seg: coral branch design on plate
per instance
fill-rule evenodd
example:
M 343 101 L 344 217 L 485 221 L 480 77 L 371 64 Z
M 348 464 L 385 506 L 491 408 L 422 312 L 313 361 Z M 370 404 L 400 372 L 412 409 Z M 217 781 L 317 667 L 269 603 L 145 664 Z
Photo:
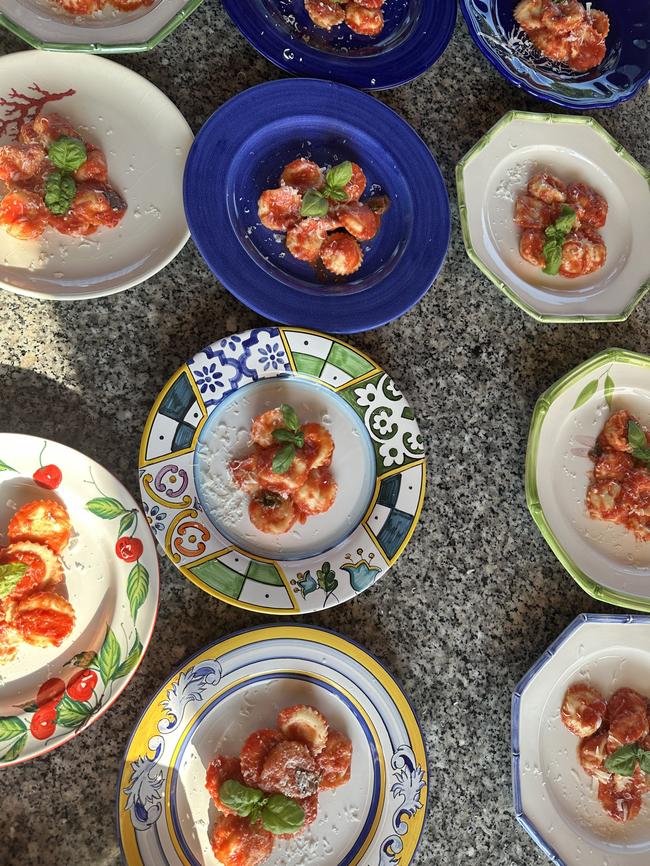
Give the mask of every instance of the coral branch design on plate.
M 11 88 L 7 97 L 0 97 L 0 107 L 4 108 L 3 115 L 0 119 L 0 136 L 7 136 L 18 141 L 19 130 L 23 124 L 33 120 L 49 103 L 59 101 L 76 93 L 74 89 L 70 88 L 62 92 L 51 92 L 34 82 L 26 89 L 35 93 L 34 97 L 29 93 L 18 92 L 15 88 Z
M 3 549 L 2 561 L 20 559 L 24 572 L 0 601 L 0 649 L 6 648 L 8 629 L 16 629 L 24 636 L 26 649 L 18 648 L 19 660 L 6 652 L 0 706 L 0 764 L 28 760 L 61 745 L 89 725 L 116 700 L 136 670 L 150 638 L 157 609 L 158 571 L 154 542 L 143 515 L 122 485 L 101 467 L 66 446 L 15 434 L 1 434 L 3 488 L 9 491 L 0 506 L 0 514 L 11 516 L 8 532 L 10 545 Z M 51 585 L 65 576 L 68 600 L 51 591 Z M 88 485 L 97 495 L 88 500 Z M 29 603 L 29 615 L 20 612 Z M 5 579 L 0 592 L 10 587 Z
M 187 661 L 159 690 L 139 721 L 127 748 L 119 779 L 118 825 L 124 863 L 156 866 L 164 856 L 170 866 L 210 863 L 282 866 L 306 850 L 322 866 L 335 866 L 353 859 L 374 866 L 407 866 L 412 861 L 423 826 L 427 794 L 427 770 L 421 731 L 405 696 L 379 661 L 339 635 L 319 628 L 276 626 L 252 629 L 221 639 Z
M 172 376 L 153 406 L 143 434 L 140 453 L 140 485 L 144 510 L 162 547 L 183 574 L 213 596 L 248 609 L 289 615 L 334 606 L 369 588 L 395 563 L 413 533 L 422 507 L 425 479 L 424 445 L 412 408 L 387 373 L 361 352 L 325 334 L 298 328 L 266 327 L 223 338 L 202 350 Z

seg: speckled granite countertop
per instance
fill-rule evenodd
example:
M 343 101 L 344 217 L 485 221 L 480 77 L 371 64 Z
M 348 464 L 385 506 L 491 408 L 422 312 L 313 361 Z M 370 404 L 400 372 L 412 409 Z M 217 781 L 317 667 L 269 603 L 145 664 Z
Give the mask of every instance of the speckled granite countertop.
M 421 133 L 440 164 L 452 199 L 452 237 L 449 257 L 435 286 L 415 309 L 394 324 L 350 339 L 384 365 L 411 400 L 425 435 L 429 457 L 429 486 L 421 524 L 398 564 L 382 581 L 351 603 L 303 620 L 340 630 L 378 654 L 404 685 L 422 719 L 430 757 L 431 789 L 427 826 L 415 865 L 533 866 L 547 862 L 514 819 L 510 785 L 510 692 L 523 673 L 577 613 L 602 609 L 573 584 L 544 542 L 527 513 L 523 485 L 525 444 L 532 407 L 539 393 L 570 367 L 611 345 L 649 351 L 650 300 L 646 299 L 626 324 L 546 327 L 526 317 L 484 278 L 465 255 L 455 202 L 454 165 L 465 152 L 508 109 L 550 109 L 507 84 L 477 51 L 461 23 L 439 64 L 413 84 L 378 95 Z M 2 429 L 50 437 L 80 449 L 108 467 L 137 495 L 137 454 L 140 434 L 152 402 L 169 375 L 193 352 L 218 337 L 260 324 L 261 320 L 238 303 L 215 281 L 191 242 L 170 266 L 144 285 L 107 299 L 71 304 L 37 301 L 3 293 L 0 350 L 0 425 Z M 120 863 L 113 814 L 118 765 L 134 722 L 160 681 L 187 656 L 217 636 L 267 620 L 210 599 L 163 560 L 160 613 L 152 644 L 136 677 L 115 706 L 77 739 L 34 762 L 0 772 L 0 863 L 27 866 L 110 866 Z M 282 75 L 243 40 L 214 0 L 209 0 L 155 52 L 118 59 L 147 77 L 174 100 L 196 131 L 216 107 L 244 88 Z M 643 165 L 650 165 L 650 101 L 647 90 L 614 111 L 594 113 L 604 125 Z M 2 54 L 26 48 L 21 42 L 3 33 L 0 46 Z

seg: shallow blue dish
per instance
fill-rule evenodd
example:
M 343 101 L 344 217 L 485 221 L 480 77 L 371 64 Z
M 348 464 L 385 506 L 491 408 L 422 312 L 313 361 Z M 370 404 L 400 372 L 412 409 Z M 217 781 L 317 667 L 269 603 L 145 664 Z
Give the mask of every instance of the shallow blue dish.
M 336 83 L 305 79 L 289 79 L 262 84 L 241 93 L 216 110 L 198 133 L 187 160 L 184 181 L 184 205 L 192 237 L 212 272 L 243 303 L 269 319 L 343 334 L 376 328 L 400 316 L 420 300 L 436 278 L 446 255 L 450 233 L 449 201 L 442 176 L 427 146 L 404 120 L 373 97 Z M 350 277 L 325 279 L 315 268 L 292 257 L 286 249 L 284 236 L 267 230 L 258 221 L 257 200 L 264 189 L 277 187 L 283 166 L 302 155 L 326 166 L 348 160 L 359 163 L 369 179 L 365 197 L 381 192 L 392 201 L 376 238 L 362 245 L 365 257 L 361 268 Z
M 517 0 L 460 0 L 461 9 L 471 36 L 483 54 L 510 82 L 537 97 L 568 108 L 589 109 L 613 107 L 634 96 L 650 77 L 650 4 L 644 0 L 595 0 L 593 7 L 606 12 L 610 19 L 610 32 L 606 40 L 607 54 L 600 65 L 586 72 L 574 72 L 567 67 L 549 60 L 538 52 L 512 17 Z
M 345 25 L 340 25 L 329 31 L 316 27 L 306 13 L 303 0 L 223 0 L 224 8 L 240 31 L 257 51 L 283 70 L 296 75 L 333 80 L 363 89 L 385 89 L 398 86 L 414 79 L 431 67 L 443 53 L 452 36 L 456 18 L 456 0 L 386 0 L 383 8 L 385 23 L 382 33 L 377 37 L 367 37 L 356 34 Z

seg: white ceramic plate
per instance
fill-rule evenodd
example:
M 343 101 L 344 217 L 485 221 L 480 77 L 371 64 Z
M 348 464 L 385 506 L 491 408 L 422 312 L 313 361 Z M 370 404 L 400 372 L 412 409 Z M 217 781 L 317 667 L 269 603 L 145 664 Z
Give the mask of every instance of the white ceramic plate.
M 513 696 L 512 737 L 515 809 L 518 820 L 557 866 L 646 866 L 650 859 L 650 802 L 646 795 L 639 817 L 625 824 L 617 824 L 604 813 L 589 778 L 580 767 L 577 755 L 578 739 L 565 728 L 560 717 L 560 709 L 566 688 L 576 681 L 589 681 L 608 698 L 618 688 L 631 686 L 650 697 L 650 617 L 619 615 L 604 616 L 583 614 L 577 618 L 549 648 L 517 686 Z
M 0 433 L 0 546 L 6 545 L 6 527 L 14 512 L 25 503 L 39 499 L 52 499 L 62 502 L 70 514 L 74 534 L 62 557 L 66 581 L 58 591 L 67 596 L 75 609 L 76 621 L 72 632 L 60 647 L 38 648 L 22 644 L 14 660 L 0 666 L 0 763 L 16 763 L 29 760 L 67 742 L 101 715 L 116 700 L 132 678 L 149 644 L 157 612 L 159 580 L 155 543 L 145 517 L 125 488 L 99 464 L 66 446 L 20 434 Z M 42 684 L 54 678 L 69 686 L 71 679 L 84 670 L 90 671 L 95 684 L 83 700 L 65 695 L 56 708 L 56 729 L 50 732 L 40 727 L 36 697 Z M 62 482 L 55 490 L 46 490 L 31 478 L 40 465 L 57 465 L 62 473 Z M 125 535 L 133 538 L 128 562 L 117 554 L 116 541 Z
M 526 465 L 526 490 L 528 505 L 541 532 L 566 569 L 587 592 L 602 600 L 640 610 L 650 610 L 650 544 L 636 540 L 634 535 L 621 526 L 590 518 L 585 507 L 586 493 L 594 464 L 587 456 L 610 413 L 626 407 L 650 428 L 650 358 L 622 350 L 612 349 L 595 356 L 567 374 L 540 397 L 534 412 L 529 437 Z
M 47 103 L 45 108 L 62 114 L 105 151 L 111 183 L 127 202 L 129 210 L 115 229 L 103 228 L 87 238 L 66 237 L 51 229 L 34 241 L 16 240 L 0 229 L 0 286 L 22 294 L 58 300 L 76 300 L 112 294 L 143 282 L 168 264 L 180 251 L 189 237 L 182 204 L 182 178 L 186 157 L 192 142 L 191 130 L 174 104 L 148 81 L 121 65 L 99 57 L 27 51 L 0 58 L 0 95 L 15 104 L 25 101 L 11 95 L 12 89 L 31 98 L 39 98 L 32 88 L 33 84 L 53 94 L 75 93 Z M 0 143 L 11 141 L 17 130 L 14 124 L 0 136 Z M 0 107 L 0 119 L 12 119 L 11 106 Z
M 352 776 L 349 784 L 319 795 L 319 818 L 298 840 L 279 840 L 264 866 L 299 866 L 308 862 L 324 866 L 385 866 L 398 862 L 403 866 L 410 864 L 423 828 L 427 795 L 427 772 L 422 734 L 406 697 L 379 661 L 352 642 L 334 633 L 314 627 L 276 627 L 252 629 L 220 640 L 184 663 L 156 694 L 139 721 L 128 745 L 118 785 L 118 829 L 124 860 L 130 866 L 218 866 L 210 848 L 209 833 L 216 814 L 205 787 L 205 770 L 217 752 L 238 755 L 247 736 L 259 727 L 274 727 L 278 710 L 295 703 L 315 704 L 335 727 L 343 731 L 353 742 Z
M 523 310 L 539 320 L 562 322 L 581 321 L 619 321 L 626 318 L 650 285 L 650 262 L 647 252 L 647 240 L 650 235 L 650 176 L 600 125 L 590 118 L 516 112 L 509 112 L 471 149 L 457 167 L 457 183 L 465 244 L 469 255 L 486 276 Z M 529 178 L 545 167 L 565 180 L 587 183 L 604 196 L 609 206 L 607 221 L 601 232 L 607 247 L 607 259 L 604 267 L 595 273 L 574 279 L 548 276 L 522 259 L 519 253 L 520 228 L 511 219 L 517 194 L 524 192 Z
M 90 16 L 75 16 L 65 12 L 60 6 L 48 0 L 0 0 L 0 22 L 35 48 L 48 48 L 58 50 L 130 52 L 150 49 L 156 46 L 186 18 L 203 0 L 156 0 L 149 6 L 130 12 L 118 11 L 109 5 L 105 9 Z
M 418 522 L 425 490 L 425 463 L 422 439 L 413 411 L 391 378 L 368 356 L 333 337 L 299 328 L 266 327 L 226 337 L 203 349 L 173 375 L 156 400 L 143 431 L 139 460 L 141 496 L 155 518 L 152 529 L 171 560 L 188 579 L 223 601 L 258 612 L 281 614 L 305 613 L 342 603 L 375 583 L 399 558 Z M 328 512 L 310 517 L 304 525 L 298 523 L 287 533 L 275 536 L 256 530 L 248 516 L 248 498 L 232 484 L 228 463 L 248 454 L 252 418 L 283 403 L 294 406 L 302 422 L 317 422 L 329 427 L 335 446 L 331 470 L 338 487 L 336 500 Z

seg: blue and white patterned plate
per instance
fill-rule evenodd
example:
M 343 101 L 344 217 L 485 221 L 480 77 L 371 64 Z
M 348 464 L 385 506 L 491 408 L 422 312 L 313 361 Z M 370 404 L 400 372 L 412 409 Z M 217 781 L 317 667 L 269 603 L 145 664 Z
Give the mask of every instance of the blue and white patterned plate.
M 183 664 L 155 695 L 137 725 L 129 743 L 118 782 L 117 811 L 118 834 L 126 866 L 212 866 L 217 863 L 210 850 L 209 833 L 215 816 L 204 786 L 206 769 L 216 752 L 237 755 L 247 736 L 259 727 L 273 727 L 279 709 L 297 702 L 318 706 L 334 727 L 343 731 L 353 742 L 352 776 L 349 784 L 319 795 L 319 819 L 297 840 L 279 841 L 264 866 L 297 866 L 308 861 L 323 866 L 407 866 L 412 860 L 423 829 L 427 796 L 427 770 L 423 736 L 407 698 L 380 662 L 356 644 L 331 631 L 310 627 L 271 627 L 251 629 L 219 640 Z
M 265 327 L 227 337 L 200 351 L 173 375 L 155 402 L 143 433 L 139 460 L 141 495 L 158 541 L 180 572 L 207 592 L 231 604 L 262 613 L 289 614 L 312 612 L 346 601 L 374 584 L 399 558 L 417 525 L 425 491 L 425 460 L 421 435 L 411 407 L 389 376 L 365 354 L 332 337 L 302 328 Z M 247 499 L 232 484 L 227 467 L 231 460 L 249 454 L 250 425 L 254 416 L 283 403 L 294 405 L 302 421 L 316 421 L 327 425 L 336 445 L 331 469 L 339 489 L 333 508 L 280 536 L 260 533 L 248 520 Z
M 461 9 L 471 36 L 483 54 L 507 80 L 536 97 L 570 108 L 589 109 L 613 107 L 635 95 L 650 78 L 650 14 L 646 0 L 597 0 L 592 5 L 608 14 L 610 19 L 610 32 L 606 40 L 607 52 L 603 62 L 593 69 L 580 73 L 546 58 L 538 52 L 512 16 L 517 0 L 461 0 Z

